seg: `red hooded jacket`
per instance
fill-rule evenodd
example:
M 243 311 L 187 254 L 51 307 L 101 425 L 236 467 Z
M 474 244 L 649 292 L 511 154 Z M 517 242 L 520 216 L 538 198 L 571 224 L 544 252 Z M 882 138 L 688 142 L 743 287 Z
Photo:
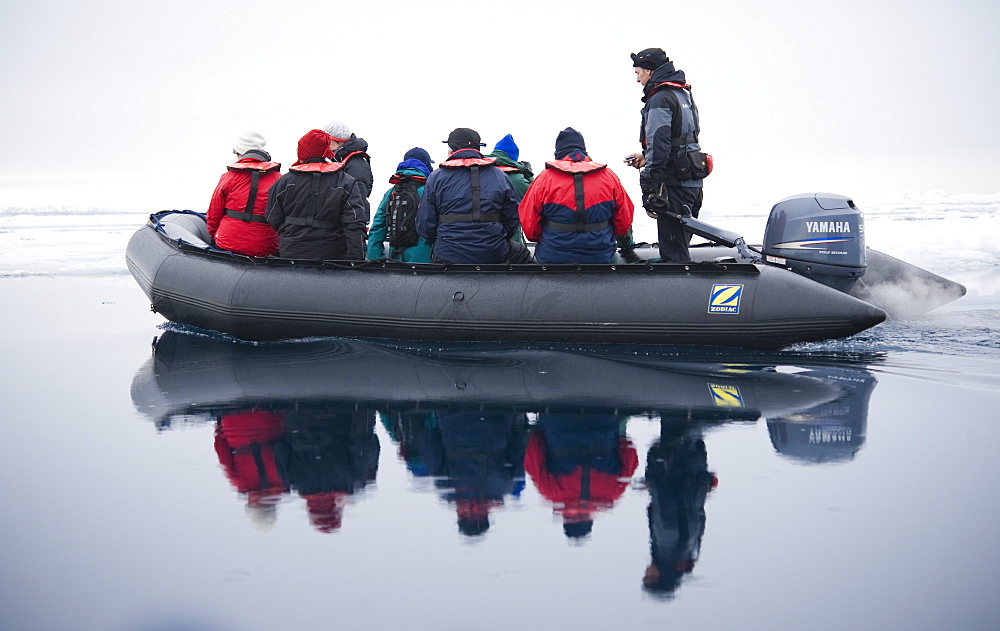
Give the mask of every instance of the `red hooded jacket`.
M 278 255 L 278 240 L 276 231 L 263 220 L 267 204 L 269 188 L 281 177 L 280 164 L 244 157 L 228 167 L 227 172 L 223 174 L 213 194 L 207 215 L 207 226 L 218 247 L 240 254 L 255 256 Z M 261 218 L 248 221 L 231 216 L 226 210 L 239 214 L 245 211 L 251 187 L 253 170 L 260 170 L 257 194 L 253 205 L 252 216 Z

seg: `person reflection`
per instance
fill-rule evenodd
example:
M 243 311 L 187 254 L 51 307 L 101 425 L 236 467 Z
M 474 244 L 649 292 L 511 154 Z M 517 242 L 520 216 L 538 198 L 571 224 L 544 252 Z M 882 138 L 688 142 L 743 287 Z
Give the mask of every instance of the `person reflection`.
M 439 412 L 437 417 L 442 449 L 442 471 L 447 477 L 437 483 L 439 488 L 445 490 L 444 499 L 455 504 L 458 528 L 462 534 L 472 537 L 482 535 L 490 526 L 489 514 L 492 509 L 503 505 L 506 495 L 518 496 L 523 486 L 523 461 L 526 418 L 523 414 L 479 412 Z
M 238 492 L 246 496 L 248 517 L 262 530 L 270 530 L 276 519 L 277 503 L 288 488 L 278 471 L 273 447 L 284 434 L 284 418 L 283 413 L 254 408 L 220 416 L 216 422 L 215 435 L 215 450 L 228 479 Z
M 310 402 L 296 404 L 293 408 L 285 411 L 285 430 L 283 438 L 274 446 L 279 470 L 287 484 L 305 499 L 311 524 L 320 532 L 329 533 L 341 528 L 343 510 L 350 498 L 376 479 L 380 446 L 374 431 L 374 411 Z
M 646 591 L 658 597 L 671 598 L 685 575 L 691 572 L 698 557 L 706 520 L 704 506 L 708 493 L 716 487 L 718 480 L 714 473 L 708 471 L 707 456 L 701 428 L 685 419 L 662 416 L 660 437 L 650 448 L 647 455 L 645 478 L 650 495 L 648 514 L 652 558 L 643 578 L 643 585 Z
M 437 418 L 433 412 L 402 410 L 386 410 L 377 412 L 379 420 L 392 440 L 398 444 L 398 455 L 414 477 L 425 477 L 435 475 L 432 469 L 436 453 L 440 452 L 440 438 L 437 431 Z
M 389 432 L 399 443 L 399 453 L 414 476 L 432 476 L 444 500 L 455 507 L 459 532 L 468 537 L 482 536 L 490 527 L 490 512 L 503 505 L 507 496 L 518 497 L 524 485 L 523 459 L 525 446 L 526 418 L 525 414 L 502 411 L 479 410 L 473 411 L 440 409 L 433 412 L 393 412 L 380 413 Z
M 599 511 L 610 509 L 629 485 L 629 480 L 638 466 L 638 456 L 634 446 L 625 434 L 625 423 L 615 415 L 552 413 L 539 413 L 537 423 L 530 433 L 525 458 L 525 468 L 541 495 L 553 503 L 554 511 L 562 517 L 564 534 L 572 540 L 581 540 L 589 535 L 593 527 L 594 514 Z

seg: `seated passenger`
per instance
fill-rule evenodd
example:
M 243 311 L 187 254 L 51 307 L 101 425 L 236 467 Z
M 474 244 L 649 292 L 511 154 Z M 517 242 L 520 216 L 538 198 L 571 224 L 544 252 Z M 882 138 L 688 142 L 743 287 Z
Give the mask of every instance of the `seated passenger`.
M 236 160 L 221 177 L 212 197 L 207 214 L 207 229 L 218 247 L 240 254 L 263 257 L 278 254 L 278 235 L 267 223 L 264 216 L 270 187 L 280 178 L 280 163 L 272 162 L 270 155 L 263 148 L 267 141 L 258 132 L 247 132 L 241 135 L 233 149 Z
M 498 168 L 506 173 L 517 193 L 519 202 L 523 197 L 534 177 L 528 162 L 518 162 L 519 154 L 519 149 L 511 134 L 506 134 L 495 146 L 493 152 L 486 157 L 496 158 Z M 525 238 L 520 228 L 511 239 L 521 243 L 525 243 Z
M 465 127 L 453 130 L 446 141 L 451 152 L 447 161 L 441 163 L 441 168 L 429 175 L 417 218 L 418 235 L 433 242 L 432 261 L 442 263 L 530 263 L 533 259 L 524 244 L 509 241 L 517 232 L 519 225 L 517 213 L 517 194 L 506 175 L 497 167 L 495 158 L 484 158 L 478 149 L 484 146 L 477 131 Z
M 298 161 L 270 189 L 266 215 L 267 221 L 278 233 L 280 256 L 287 258 L 337 260 L 364 260 L 364 241 L 366 218 L 362 186 L 353 178 L 342 171 L 342 163 L 331 163 L 330 136 L 321 130 L 311 130 L 298 141 Z
M 529 240 L 536 241 L 535 258 L 540 263 L 563 263 L 606 264 L 612 261 L 616 248 L 616 236 L 626 235 L 631 227 L 634 209 L 633 204 L 616 175 L 603 164 L 591 161 L 587 155 L 583 136 L 571 127 L 557 134 L 555 160 L 546 163 L 546 169 L 536 177 L 519 206 L 522 230 Z
M 384 242 L 388 240 L 390 250 L 387 258 L 409 262 L 431 263 L 431 244 L 416 234 L 416 214 L 424 189 L 427 177 L 431 172 L 433 163 L 427 151 L 417 146 L 407 151 L 389 182 L 394 185 L 385 194 L 375 213 L 368 236 L 367 258 L 375 261 L 386 256 Z
M 340 121 L 334 121 L 322 128 L 331 138 L 331 150 L 333 154 L 332 161 L 343 163 L 342 169 L 357 180 L 361 186 L 365 204 L 365 220 L 366 226 L 370 217 L 369 198 L 373 189 L 374 181 L 368 151 L 368 144 L 365 139 L 357 137 L 346 124 Z
M 518 199 L 522 199 L 534 176 L 528 164 L 518 161 L 519 155 L 519 149 L 511 134 L 507 134 L 501 140 L 497 142 L 492 153 L 487 156 L 497 158 L 497 166 L 507 174 L 517 193 Z

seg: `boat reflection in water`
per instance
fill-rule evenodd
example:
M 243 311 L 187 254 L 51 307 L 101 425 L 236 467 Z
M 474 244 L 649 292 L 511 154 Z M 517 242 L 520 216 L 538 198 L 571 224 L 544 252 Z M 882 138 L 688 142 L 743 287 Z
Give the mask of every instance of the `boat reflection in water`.
M 599 513 L 610 510 L 629 488 L 643 458 L 626 431 L 630 423 L 659 419 L 660 431 L 644 457 L 652 560 L 642 582 L 650 593 L 671 595 L 696 562 L 705 525 L 705 501 L 718 479 L 709 468 L 703 432 L 723 424 L 767 421 L 773 446 L 782 454 L 818 463 L 852 457 L 863 444 L 868 400 L 876 379 L 858 363 L 794 353 L 769 354 L 711 349 L 592 347 L 525 348 L 496 345 L 400 345 L 328 338 L 295 342 L 249 344 L 168 329 L 154 344 L 153 357 L 134 375 L 132 402 L 162 430 L 180 422 L 211 422 L 216 424 L 216 451 L 234 487 L 244 496 L 256 521 L 268 522 L 280 497 L 293 491 L 305 498 L 313 525 L 326 533 L 338 529 L 346 505 L 376 479 L 380 448 L 375 425 L 382 425 L 413 479 L 426 481 L 454 510 L 459 531 L 466 537 L 481 537 L 488 531 L 493 514 L 530 484 L 550 505 L 570 541 L 586 540 Z

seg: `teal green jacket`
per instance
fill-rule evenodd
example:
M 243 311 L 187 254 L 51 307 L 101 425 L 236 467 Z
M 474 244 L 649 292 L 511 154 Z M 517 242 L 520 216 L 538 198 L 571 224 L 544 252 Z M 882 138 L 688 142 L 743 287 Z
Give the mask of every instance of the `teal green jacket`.
M 367 260 L 378 260 L 387 257 L 386 250 L 387 227 L 386 214 L 386 208 L 392 188 L 389 188 L 385 193 L 378 207 L 369 230 L 367 253 Z M 431 262 L 431 254 L 432 244 L 423 238 L 418 236 L 418 243 L 396 254 L 389 252 L 388 257 L 407 262 L 427 263 Z M 404 168 L 397 172 L 401 174 L 424 176 L 424 173 L 416 169 Z M 424 188 L 423 185 L 416 190 L 422 198 Z
M 497 159 L 496 165 L 505 171 L 516 191 L 520 200 L 524 195 L 533 178 L 533 174 L 529 168 L 522 163 L 512 160 L 507 153 L 501 150 L 496 150 L 487 157 L 493 157 Z
M 489 156 L 497 159 L 496 165 L 504 170 L 515 190 L 520 201 L 523 197 L 533 179 L 533 173 L 525 164 L 512 160 L 505 151 L 499 150 L 494 150 Z M 520 228 L 510 240 L 522 243 L 527 243 Z

